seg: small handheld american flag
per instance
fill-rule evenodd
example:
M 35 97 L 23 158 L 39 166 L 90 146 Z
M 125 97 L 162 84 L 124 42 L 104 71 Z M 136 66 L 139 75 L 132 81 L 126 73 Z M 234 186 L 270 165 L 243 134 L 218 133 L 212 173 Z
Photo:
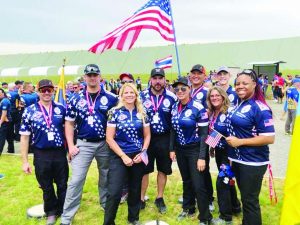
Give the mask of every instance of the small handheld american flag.
M 143 163 L 147 166 L 149 161 L 148 158 L 147 150 L 143 150 L 140 155 Z
M 210 133 L 205 141 L 205 143 L 212 147 L 213 148 L 215 148 L 220 140 L 220 139 L 224 136 L 215 130 L 211 130 L 213 131 Z

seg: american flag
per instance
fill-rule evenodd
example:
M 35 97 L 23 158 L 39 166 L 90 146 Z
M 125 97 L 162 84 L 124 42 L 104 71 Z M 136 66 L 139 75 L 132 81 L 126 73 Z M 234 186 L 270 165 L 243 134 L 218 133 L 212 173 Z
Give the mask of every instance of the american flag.
M 156 60 L 155 63 L 155 67 L 158 68 L 166 69 L 167 68 L 171 68 L 172 66 L 172 55 L 166 57 L 165 58 Z
M 224 136 L 215 130 L 211 130 L 213 131 L 210 133 L 205 141 L 205 143 L 212 147 L 213 148 L 215 148 L 220 140 L 220 139 Z
M 90 52 L 102 54 L 106 49 L 117 49 L 121 51 L 126 51 L 130 50 L 136 41 L 142 29 L 149 29 L 156 30 L 165 40 L 174 42 L 175 38 L 174 33 L 171 14 L 170 4 L 169 0 L 151 0 L 137 11 L 132 16 L 127 19 L 117 28 L 108 34 L 96 44 L 89 49 Z
M 143 150 L 141 153 L 141 156 L 140 154 L 143 163 L 147 166 L 149 161 L 148 158 L 147 150 Z
M 264 120 L 264 125 L 265 127 L 269 126 L 273 126 L 274 124 L 273 119 L 266 119 L 268 120 Z

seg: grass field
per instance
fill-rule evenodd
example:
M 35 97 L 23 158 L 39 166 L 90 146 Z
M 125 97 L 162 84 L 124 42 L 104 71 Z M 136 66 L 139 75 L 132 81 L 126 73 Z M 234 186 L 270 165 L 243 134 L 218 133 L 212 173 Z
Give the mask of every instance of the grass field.
M 42 203 L 42 192 L 39 188 L 34 173 L 31 175 L 24 174 L 21 170 L 21 161 L 20 156 L 2 155 L 0 158 L 0 173 L 5 174 L 4 178 L 0 180 L 0 191 L 1 195 L 0 206 L 0 225 L 32 225 L 45 224 L 45 220 L 27 219 L 26 213 L 27 208 Z M 165 221 L 171 225 L 180 224 L 184 225 L 199 224 L 196 217 L 190 218 L 180 222 L 176 221 L 177 216 L 181 210 L 181 205 L 176 202 L 182 193 L 182 185 L 179 172 L 175 169 L 173 175 L 170 176 L 167 185 L 165 195 L 165 199 L 168 209 L 167 213 L 163 215 L 158 213 L 153 203 L 156 192 L 155 175 L 151 175 L 150 187 L 147 194 L 150 198 L 146 208 L 140 214 L 140 218 L 142 222 L 159 219 Z M 95 161 L 94 161 L 89 171 L 87 179 L 84 188 L 81 206 L 73 221 L 73 225 L 87 225 L 102 224 L 103 220 L 103 211 L 101 211 L 98 202 L 98 193 L 97 188 L 98 174 Z M 267 178 L 264 178 L 260 200 L 264 225 L 275 225 L 279 224 L 280 210 L 282 206 L 283 190 L 283 180 L 275 180 L 275 184 L 278 197 L 278 205 L 271 205 L 270 203 Z M 116 224 L 120 225 L 127 224 L 127 205 L 125 204 L 120 206 L 117 216 Z M 234 218 L 234 224 L 241 224 L 241 216 Z M 217 202 L 215 201 L 216 210 L 214 214 L 214 218 L 218 216 Z M 213 177 L 215 183 L 215 174 Z M 214 194 L 216 198 L 216 191 Z
M 29 81 L 35 84 L 41 79 L 45 78 L 50 79 L 56 84 L 58 84 L 60 76 L 58 75 L 50 75 L 48 76 L 28 76 L 8 77 L 0 77 L 0 82 L 13 82 L 16 80 L 20 80 Z M 150 76 L 149 74 L 133 74 L 135 80 L 139 75 L 142 80 L 142 83 L 147 84 L 148 80 Z M 287 74 L 297 75 L 295 74 L 300 74 L 300 70 L 283 70 L 282 72 L 285 78 Z M 119 74 L 103 74 L 102 77 L 107 80 L 113 78 L 116 80 L 119 76 Z M 177 74 L 173 73 L 167 73 L 166 75 L 166 79 L 169 79 L 171 83 L 172 81 L 177 79 Z M 78 79 L 78 75 L 66 75 L 65 78 L 65 83 L 70 80 L 72 81 L 76 80 L 77 77 Z M 182 72 L 182 74 L 186 74 L 186 72 Z

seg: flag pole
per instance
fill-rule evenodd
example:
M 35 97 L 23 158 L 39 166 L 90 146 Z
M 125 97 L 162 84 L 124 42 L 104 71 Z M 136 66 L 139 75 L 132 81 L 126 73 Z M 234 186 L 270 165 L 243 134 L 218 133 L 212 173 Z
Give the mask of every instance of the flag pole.
M 178 78 L 181 77 L 180 63 L 179 59 L 179 55 L 178 51 L 177 42 L 175 28 L 173 16 L 171 4 L 171 0 L 169 0 L 170 11 L 171 13 L 172 22 L 174 33 L 175 48 L 176 54 L 177 63 L 178 71 Z

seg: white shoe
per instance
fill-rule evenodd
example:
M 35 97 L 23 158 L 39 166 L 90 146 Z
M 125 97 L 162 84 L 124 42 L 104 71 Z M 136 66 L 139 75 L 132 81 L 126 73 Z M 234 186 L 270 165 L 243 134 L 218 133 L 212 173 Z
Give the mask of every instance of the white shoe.
M 144 201 L 148 201 L 149 199 L 150 198 L 146 195 L 145 194 Z
M 216 209 L 215 208 L 213 204 L 214 203 L 210 203 L 209 206 L 209 211 L 212 212 Z

